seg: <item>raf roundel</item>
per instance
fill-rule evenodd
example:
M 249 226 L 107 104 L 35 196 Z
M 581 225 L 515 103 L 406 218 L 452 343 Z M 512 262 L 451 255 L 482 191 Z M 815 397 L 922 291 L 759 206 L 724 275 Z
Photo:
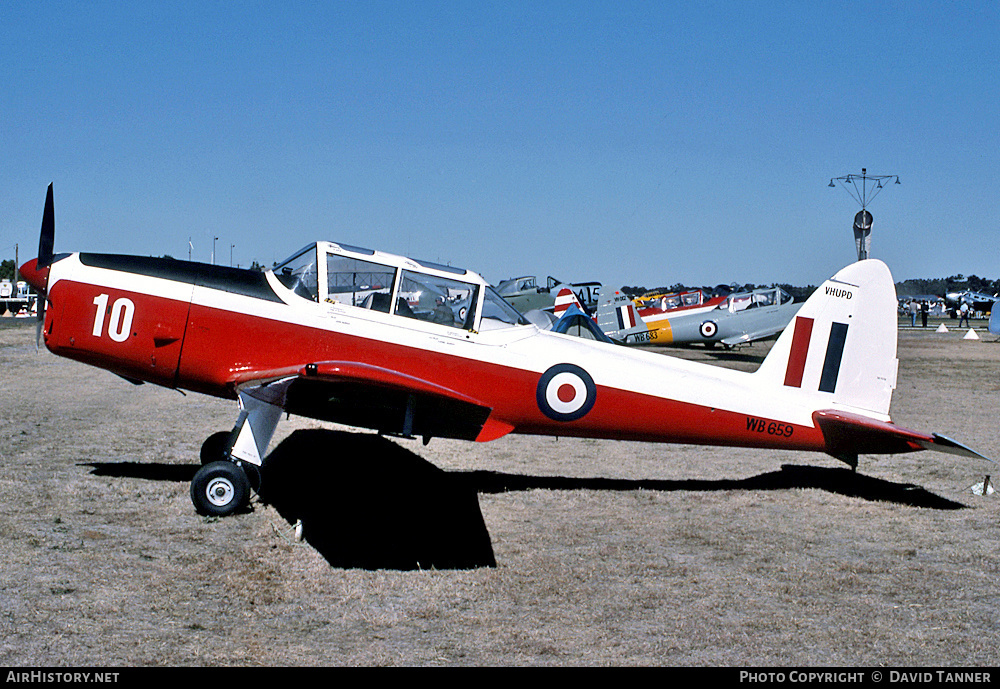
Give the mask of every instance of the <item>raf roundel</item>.
M 713 321 L 709 320 L 702 323 L 700 327 L 700 333 L 703 337 L 707 338 L 711 338 L 716 334 L 718 329 L 716 323 Z
M 536 396 L 538 406 L 547 417 L 559 421 L 571 421 L 582 418 L 590 411 L 596 401 L 596 387 L 591 376 L 581 367 L 571 364 L 559 364 L 549 368 L 541 377 L 537 385 Z

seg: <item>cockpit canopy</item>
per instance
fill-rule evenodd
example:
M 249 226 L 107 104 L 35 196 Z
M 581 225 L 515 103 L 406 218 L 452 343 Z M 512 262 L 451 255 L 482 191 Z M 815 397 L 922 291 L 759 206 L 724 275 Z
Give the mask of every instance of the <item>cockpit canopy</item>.
M 715 308 L 722 310 L 727 310 L 734 313 L 743 311 L 752 308 L 760 308 L 787 304 L 793 302 L 793 297 L 780 288 L 774 287 L 747 292 L 731 294 Z
M 521 314 L 500 297 L 479 275 L 467 270 L 336 243 L 320 242 L 303 249 L 273 268 L 274 275 L 283 285 L 305 299 L 367 309 L 455 328 L 473 331 L 528 324 Z

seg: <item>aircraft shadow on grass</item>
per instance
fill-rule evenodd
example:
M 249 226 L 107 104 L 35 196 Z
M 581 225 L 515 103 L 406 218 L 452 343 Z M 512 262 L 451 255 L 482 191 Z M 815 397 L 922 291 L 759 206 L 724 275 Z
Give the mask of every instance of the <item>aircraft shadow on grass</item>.
M 934 494 L 917 485 L 891 482 L 842 469 L 792 465 L 744 479 L 698 480 L 644 480 L 530 476 L 487 471 L 444 471 L 389 439 L 376 435 L 316 429 L 295 431 L 276 447 L 265 460 L 259 492 L 261 501 L 272 506 L 290 524 L 302 521 L 304 539 L 334 567 L 370 569 L 470 569 L 496 566 L 492 545 L 478 502 L 478 495 L 530 490 L 661 491 L 702 491 L 815 489 L 846 496 L 923 508 L 946 510 L 961 509 L 966 506 Z M 198 466 L 126 463 L 90 463 L 94 475 L 189 483 Z

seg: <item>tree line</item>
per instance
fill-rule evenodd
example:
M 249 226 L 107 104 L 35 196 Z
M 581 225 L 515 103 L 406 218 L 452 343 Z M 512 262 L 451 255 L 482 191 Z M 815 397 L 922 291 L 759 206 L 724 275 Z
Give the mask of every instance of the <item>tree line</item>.
M 902 296 L 935 295 L 942 296 L 948 292 L 963 291 L 968 290 L 993 295 L 1000 294 L 1000 280 L 992 280 L 974 275 L 966 276 L 959 274 L 947 278 L 931 279 L 911 279 L 896 283 L 897 295 Z
M 760 289 L 779 287 L 793 297 L 796 302 L 805 301 L 818 286 L 812 285 L 804 286 L 797 286 L 781 283 L 766 285 L 756 285 L 749 283 L 742 285 L 737 284 L 710 286 L 686 286 L 680 283 L 674 285 L 648 289 L 642 286 L 623 286 L 619 291 L 632 298 L 650 294 L 667 294 L 700 289 L 708 296 L 723 294 L 745 292 Z
M 943 297 L 946 293 L 967 290 L 993 295 L 1000 294 L 1000 279 L 992 280 L 974 275 L 966 276 L 959 274 L 945 278 L 927 279 L 910 279 L 895 283 L 897 296 L 937 295 Z M 621 291 L 632 298 L 649 294 L 669 293 L 699 289 L 710 295 L 720 292 L 719 287 L 701 286 L 688 286 L 678 283 L 673 285 L 648 289 L 643 286 L 622 286 Z M 766 285 L 749 284 L 724 286 L 733 292 L 742 292 L 773 287 L 780 287 L 792 296 L 796 302 L 805 301 L 818 286 L 813 285 L 799 286 L 781 283 Z

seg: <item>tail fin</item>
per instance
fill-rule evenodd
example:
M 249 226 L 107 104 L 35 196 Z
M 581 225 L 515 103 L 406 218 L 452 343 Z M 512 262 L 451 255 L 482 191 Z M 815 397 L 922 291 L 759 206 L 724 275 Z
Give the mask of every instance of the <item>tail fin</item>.
M 819 287 L 800 309 L 792 322 L 781 335 L 756 374 L 763 384 L 798 389 L 811 407 L 813 420 L 823 433 L 826 452 L 856 468 L 859 455 L 905 452 L 927 449 L 956 455 L 993 461 L 968 447 L 946 437 L 903 428 L 891 423 L 888 412 L 897 374 L 897 333 L 895 289 L 891 274 L 883 262 L 868 259 L 847 266 Z
M 773 384 L 797 389 L 815 398 L 815 409 L 835 408 L 887 421 L 892 392 L 895 388 L 898 362 L 896 355 L 897 335 L 895 287 L 889 269 L 881 261 L 869 259 L 851 264 L 822 284 L 804 304 L 779 338 L 755 375 Z
M 559 290 L 555 299 L 553 313 L 557 319 L 562 317 L 570 306 L 575 306 L 585 314 L 586 310 L 571 289 L 567 287 L 564 287 Z
M 612 296 L 602 299 L 597 309 L 597 324 L 612 339 L 620 342 L 631 343 L 645 341 L 642 336 L 648 332 L 648 327 L 639 315 L 634 302 L 626 295 L 616 291 Z

